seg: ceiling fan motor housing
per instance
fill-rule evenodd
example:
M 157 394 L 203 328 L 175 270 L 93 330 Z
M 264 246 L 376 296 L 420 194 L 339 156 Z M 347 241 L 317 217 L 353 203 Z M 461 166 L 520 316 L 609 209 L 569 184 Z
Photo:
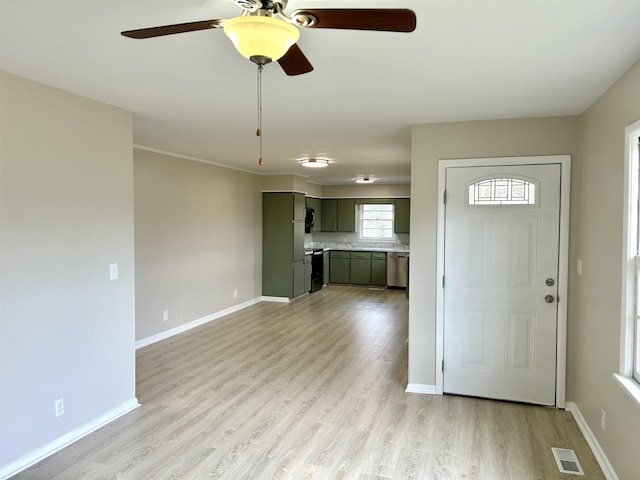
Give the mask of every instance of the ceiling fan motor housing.
M 250 12 L 254 12 L 261 8 L 262 8 L 262 2 L 259 0 L 232 0 L 237 6 L 245 10 Z
M 266 10 L 275 13 L 284 10 L 286 7 L 288 0 L 232 0 L 237 6 L 249 12 L 254 12 L 258 10 Z

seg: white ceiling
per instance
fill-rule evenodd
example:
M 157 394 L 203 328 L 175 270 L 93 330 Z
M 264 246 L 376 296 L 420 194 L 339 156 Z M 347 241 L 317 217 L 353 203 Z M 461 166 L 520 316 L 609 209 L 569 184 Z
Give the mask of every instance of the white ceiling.
M 222 31 L 218 29 L 140 40 L 122 37 L 119 31 L 167 24 L 237 16 L 240 11 L 230 0 L 0 0 L 0 69 L 133 111 L 134 144 L 268 175 L 278 173 L 309 175 L 311 180 L 323 184 L 351 183 L 358 174 L 374 176 L 384 183 L 408 183 L 410 177 L 411 125 L 419 123 L 581 114 L 640 56 L 640 0 L 289 0 L 288 13 L 299 8 L 412 8 L 418 17 L 416 32 L 400 33 L 303 29 L 298 44 L 316 69 L 309 74 L 288 78 L 276 63 L 266 66 L 263 75 L 264 166 L 258 167 L 258 140 L 256 136 L 256 66 L 239 55 Z M 332 163 L 327 169 L 310 171 L 299 166 L 296 159 L 307 156 L 330 158 Z

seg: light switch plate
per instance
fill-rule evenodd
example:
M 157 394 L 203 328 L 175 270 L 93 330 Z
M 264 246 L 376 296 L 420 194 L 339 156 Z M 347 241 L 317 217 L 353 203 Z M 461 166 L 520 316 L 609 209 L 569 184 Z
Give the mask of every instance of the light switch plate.
M 577 259 L 576 266 L 577 273 L 580 277 L 582 274 L 582 261 L 581 259 Z
M 118 265 L 117 263 L 113 263 L 111 264 L 110 265 L 110 280 L 114 280 L 118 279 Z

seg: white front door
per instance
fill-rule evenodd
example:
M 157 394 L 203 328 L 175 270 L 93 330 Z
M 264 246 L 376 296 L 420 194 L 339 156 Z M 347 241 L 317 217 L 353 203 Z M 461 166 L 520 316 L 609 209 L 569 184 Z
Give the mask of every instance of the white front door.
M 558 273 L 561 165 L 557 164 L 465 167 L 447 167 L 446 174 L 444 281 L 444 311 L 443 392 L 547 405 L 556 405 L 556 366 Z

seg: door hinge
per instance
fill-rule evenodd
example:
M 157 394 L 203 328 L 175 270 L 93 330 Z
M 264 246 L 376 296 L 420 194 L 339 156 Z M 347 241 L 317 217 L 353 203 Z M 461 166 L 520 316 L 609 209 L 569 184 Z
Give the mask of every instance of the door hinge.
M 443 274 L 442 279 L 442 288 L 445 288 L 445 277 Z
M 446 203 L 447 194 L 446 196 L 446 190 L 444 190 L 443 195 L 443 203 L 447 204 Z
M 441 371 L 444 372 L 444 368 L 445 364 L 444 358 L 441 363 Z

